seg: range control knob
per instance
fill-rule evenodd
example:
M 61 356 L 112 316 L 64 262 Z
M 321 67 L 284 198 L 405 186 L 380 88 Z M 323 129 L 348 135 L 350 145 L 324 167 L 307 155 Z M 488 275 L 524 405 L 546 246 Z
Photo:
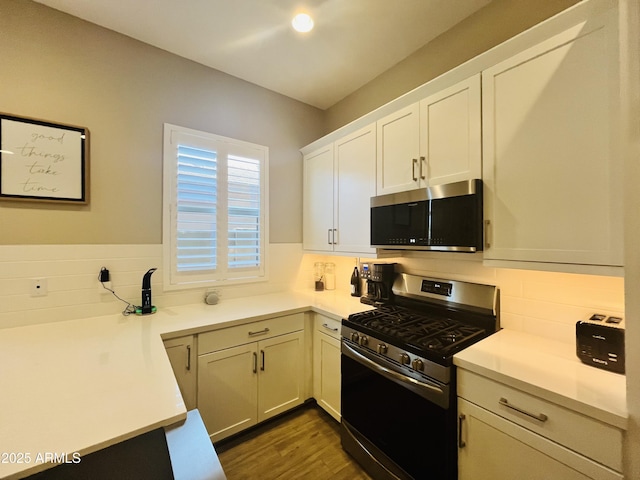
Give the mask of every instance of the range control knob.
M 359 334 L 355 332 L 353 332 L 350 334 L 350 338 L 352 342 L 357 343 L 359 342 Z
M 413 369 L 419 371 L 423 371 L 424 369 L 424 362 L 420 359 L 417 358 L 413 360 L 411 364 Z
M 400 356 L 400 363 L 403 365 L 409 365 L 410 361 L 410 358 L 408 354 L 406 353 L 401 353 Z
M 385 344 L 381 343 L 377 345 L 377 353 L 380 354 L 387 354 L 388 350 L 388 346 Z
M 368 337 L 365 335 L 360 335 L 358 342 L 360 346 L 367 346 L 368 344 Z

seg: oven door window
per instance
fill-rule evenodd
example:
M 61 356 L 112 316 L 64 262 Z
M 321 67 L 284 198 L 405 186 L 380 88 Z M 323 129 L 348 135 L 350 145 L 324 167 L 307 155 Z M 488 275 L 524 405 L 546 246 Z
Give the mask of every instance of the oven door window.
M 442 408 L 377 373 L 343 354 L 341 358 L 342 378 L 342 417 L 352 427 L 382 451 L 407 473 L 415 478 L 451 479 L 456 477 L 456 443 L 455 404 L 451 400 L 449 409 Z

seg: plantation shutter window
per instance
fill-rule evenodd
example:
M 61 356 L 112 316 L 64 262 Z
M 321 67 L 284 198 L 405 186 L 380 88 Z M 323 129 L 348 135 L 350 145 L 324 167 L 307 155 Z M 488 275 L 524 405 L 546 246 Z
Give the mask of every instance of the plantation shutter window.
M 262 146 L 166 124 L 164 150 L 164 185 L 163 250 L 165 267 L 163 276 L 166 290 L 173 289 L 266 280 L 266 257 L 267 195 L 268 149 Z
M 260 219 L 261 215 L 260 162 L 254 159 L 230 156 L 228 163 L 228 250 L 229 268 L 235 269 L 248 268 L 254 268 L 260 265 Z
M 217 260 L 216 242 L 217 222 L 217 155 L 215 151 L 204 150 L 183 145 L 177 145 L 177 176 L 176 199 L 177 223 L 176 250 L 176 267 L 179 272 L 194 271 L 215 271 Z

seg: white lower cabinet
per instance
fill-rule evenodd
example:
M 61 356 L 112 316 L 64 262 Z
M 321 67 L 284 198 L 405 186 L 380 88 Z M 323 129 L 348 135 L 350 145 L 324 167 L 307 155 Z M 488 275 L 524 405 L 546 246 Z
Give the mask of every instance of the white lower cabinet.
M 313 391 L 317 404 L 337 420 L 341 419 L 340 399 L 341 391 L 341 381 L 340 350 L 341 346 L 340 333 L 340 322 L 316 313 L 315 318 L 313 356 L 313 376 L 314 380 Z
M 304 399 L 304 314 L 295 314 L 205 333 L 199 336 L 198 377 L 198 407 L 213 443 L 303 403 Z
M 196 354 L 193 335 L 187 336 L 165 340 L 164 345 L 183 399 L 183 400 L 188 411 L 196 408 L 196 382 L 197 378 L 196 371 Z
M 622 431 L 615 427 L 601 422 L 559 405 L 473 373 L 458 369 L 458 480 L 507 480 L 516 479 L 539 480 L 622 480 Z

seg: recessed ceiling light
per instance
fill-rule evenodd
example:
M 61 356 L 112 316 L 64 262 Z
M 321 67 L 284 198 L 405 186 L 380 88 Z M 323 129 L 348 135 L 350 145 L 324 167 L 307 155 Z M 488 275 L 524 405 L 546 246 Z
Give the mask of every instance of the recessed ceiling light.
M 292 21 L 292 25 L 295 30 L 299 32 L 304 33 L 309 32 L 313 28 L 314 24 L 313 20 L 308 14 L 304 13 L 300 13 L 295 16 Z

